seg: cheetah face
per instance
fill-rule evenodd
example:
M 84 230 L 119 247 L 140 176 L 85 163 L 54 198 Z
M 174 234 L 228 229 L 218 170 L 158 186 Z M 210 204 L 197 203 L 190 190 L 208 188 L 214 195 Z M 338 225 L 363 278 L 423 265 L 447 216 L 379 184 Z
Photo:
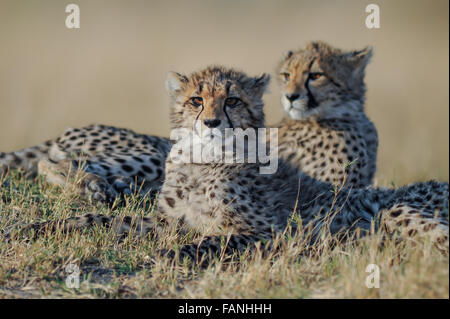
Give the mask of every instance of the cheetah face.
M 279 80 L 281 88 L 281 103 L 286 113 L 293 119 L 300 119 L 315 115 L 316 116 L 344 113 L 350 111 L 345 108 L 354 108 L 355 101 L 362 105 L 365 93 L 364 76 L 364 70 L 372 54 L 372 49 L 368 48 L 358 51 L 346 52 L 333 48 L 322 42 L 312 42 L 305 48 L 295 52 L 289 51 L 285 56 L 279 67 Z
M 257 128 L 264 127 L 264 118 L 262 97 L 271 77 L 265 74 L 259 77 L 250 77 L 243 73 L 228 68 L 213 66 L 187 76 L 172 72 L 168 74 L 166 86 L 172 101 L 171 111 L 170 115 L 173 128 L 185 128 L 191 130 L 203 139 L 214 139 L 217 132 L 225 135 L 225 129 L 234 128 Z

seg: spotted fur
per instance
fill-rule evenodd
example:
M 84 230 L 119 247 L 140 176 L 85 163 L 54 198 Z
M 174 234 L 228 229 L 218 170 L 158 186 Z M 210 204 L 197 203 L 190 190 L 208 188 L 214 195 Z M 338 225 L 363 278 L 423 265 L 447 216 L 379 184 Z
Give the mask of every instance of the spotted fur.
M 378 138 L 376 129 L 364 111 L 365 93 L 366 89 L 364 81 L 365 68 L 372 55 L 372 49 L 369 47 L 362 50 L 346 52 L 332 47 L 322 42 L 311 42 L 304 48 L 286 53 L 279 66 L 279 81 L 281 89 L 281 103 L 286 114 L 285 118 L 278 126 L 279 130 L 278 134 L 279 140 L 278 149 L 279 155 L 311 177 L 324 181 L 341 184 L 345 181 L 347 186 L 364 187 L 372 183 L 376 169 Z
M 112 202 L 120 195 L 132 193 L 139 190 L 143 193 L 159 191 L 164 179 L 164 169 L 165 159 L 170 149 L 170 141 L 165 138 L 140 134 L 127 129 L 96 124 L 80 128 L 69 128 L 60 136 L 56 139 L 35 147 L 12 153 L 0 153 L 0 169 L 4 172 L 9 169 L 20 169 L 29 176 L 34 176 L 38 172 L 43 174 L 49 182 L 61 185 L 66 185 L 69 172 L 75 173 L 81 167 L 84 173 L 83 194 L 101 202 Z M 57 169 L 53 169 L 55 164 L 59 165 Z
M 229 163 L 174 163 L 168 155 L 165 167 L 165 180 L 159 196 L 156 220 L 133 217 L 109 217 L 91 214 L 72 218 L 62 223 L 66 230 L 88 227 L 94 224 L 106 224 L 120 234 L 134 228 L 142 235 L 158 233 L 156 226 L 160 221 L 179 226 L 181 231 L 194 229 L 205 235 L 201 240 L 181 247 L 178 256 L 189 258 L 197 262 L 219 254 L 230 254 L 252 246 L 255 242 L 266 239 L 285 230 L 294 213 L 301 222 L 292 229 L 299 227 L 310 229 L 314 239 L 323 231 L 339 234 L 350 232 L 359 229 L 362 234 L 370 232 L 373 223 L 376 229 L 383 229 L 391 233 L 398 229 L 407 236 L 413 232 L 432 233 L 437 242 L 448 246 L 448 208 L 449 184 L 432 181 L 413 184 L 396 189 L 376 188 L 357 189 L 344 187 L 337 191 L 332 184 L 314 179 L 281 159 L 276 174 L 261 174 L 258 163 L 233 164 Z M 263 122 L 262 97 L 269 80 L 267 76 L 251 77 L 239 72 L 222 67 L 210 67 L 189 76 L 172 73 L 168 76 L 167 87 L 172 100 L 171 111 L 172 126 L 194 130 L 196 120 L 205 126 L 210 120 L 219 119 L 223 129 L 232 126 L 258 128 Z M 27 227 L 38 231 L 52 228 L 61 221 L 33 224 Z M 236 107 L 227 108 L 225 101 L 228 97 L 238 98 L 240 102 Z M 172 257 L 177 254 L 169 248 L 165 253 Z M 192 104 L 202 98 L 200 105 Z

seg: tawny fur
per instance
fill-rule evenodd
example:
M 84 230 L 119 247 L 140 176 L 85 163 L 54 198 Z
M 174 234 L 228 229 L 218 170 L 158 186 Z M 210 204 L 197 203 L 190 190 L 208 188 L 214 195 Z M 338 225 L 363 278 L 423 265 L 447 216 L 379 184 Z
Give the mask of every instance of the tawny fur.
M 205 235 L 201 241 L 180 247 L 180 256 L 197 260 L 220 253 L 230 253 L 241 250 L 262 239 L 269 239 L 285 230 L 292 216 L 298 216 L 301 223 L 293 226 L 294 232 L 298 226 L 310 229 L 314 239 L 322 231 L 340 234 L 358 229 L 367 234 L 372 226 L 390 232 L 398 230 L 406 236 L 416 232 L 432 235 L 436 242 L 448 250 L 448 184 L 432 181 L 405 186 L 397 189 L 375 188 L 357 189 L 345 187 L 337 191 L 332 184 L 313 179 L 281 159 L 276 174 L 261 174 L 257 163 L 230 164 L 226 163 L 174 163 L 169 155 L 165 167 L 165 180 L 159 197 L 156 220 L 129 217 L 125 219 L 91 214 L 72 218 L 64 222 L 66 230 L 87 227 L 94 224 L 106 224 L 120 234 L 134 227 L 139 234 L 157 233 L 155 226 L 159 220 L 180 226 L 181 230 L 195 229 Z M 173 73 L 169 74 L 167 85 L 171 99 L 171 120 L 173 129 L 183 127 L 192 131 L 197 121 L 201 127 L 213 120 L 221 120 L 218 126 L 222 130 L 230 127 L 241 128 L 260 128 L 264 118 L 262 97 L 269 80 L 268 76 L 250 77 L 243 73 L 222 67 L 210 67 L 189 76 Z M 51 228 L 56 222 L 34 224 L 27 227 L 38 231 Z M 230 97 L 240 100 L 232 108 L 227 106 Z M 176 255 L 170 250 L 170 256 Z M 56 163 L 54 169 L 59 169 Z
M 160 190 L 164 177 L 164 166 L 166 157 L 171 148 L 170 141 L 166 138 L 139 134 L 127 129 L 96 124 L 80 128 L 68 128 L 62 135 L 55 139 L 38 146 L 11 153 L 0 153 L 0 173 L 5 172 L 9 169 L 18 169 L 22 171 L 28 176 L 34 176 L 38 173 L 45 175 L 48 181 L 60 185 L 65 184 L 69 167 L 74 172 L 79 168 L 90 175 L 83 185 L 82 194 L 96 201 L 107 203 L 112 202 L 121 195 L 134 193 L 139 191 L 144 195 L 150 192 L 154 194 Z M 59 170 L 50 169 L 57 162 L 60 168 Z
M 279 156 L 283 158 L 309 176 L 324 181 L 355 187 L 362 187 L 372 184 L 376 169 L 378 138 L 376 129 L 365 113 L 364 108 L 366 87 L 364 81 L 365 69 L 372 55 L 372 48 L 347 52 L 334 48 L 323 42 L 311 42 L 304 48 L 286 53 L 278 68 L 281 91 L 281 103 L 285 112 L 285 119 L 277 125 L 279 142 L 278 147 Z

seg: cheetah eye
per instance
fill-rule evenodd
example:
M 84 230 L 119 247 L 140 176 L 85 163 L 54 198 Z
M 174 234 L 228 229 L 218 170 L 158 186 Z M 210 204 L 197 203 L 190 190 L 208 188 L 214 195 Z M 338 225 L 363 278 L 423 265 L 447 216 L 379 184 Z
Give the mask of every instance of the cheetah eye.
M 203 100 L 202 97 L 192 97 L 190 100 L 191 103 L 194 107 L 198 107 L 202 105 L 203 104 Z
M 324 76 L 324 74 L 320 72 L 313 72 L 309 74 L 310 79 L 313 80 L 317 80 L 323 76 Z
M 235 107 L 240 103 L 240 99 L 238 98 L 232 97 L 225 99 L 225 105 L 229 107 Z
M 281 76 L 286 82 L 290 80 L 290 74 L 286 72 L 282 72 L 284 73 L 280 73 Z

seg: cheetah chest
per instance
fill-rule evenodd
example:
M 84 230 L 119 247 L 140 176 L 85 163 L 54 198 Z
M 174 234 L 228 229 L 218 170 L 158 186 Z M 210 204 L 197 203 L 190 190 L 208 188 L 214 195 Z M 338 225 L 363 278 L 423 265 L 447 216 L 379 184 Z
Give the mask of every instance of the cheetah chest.
M 227 216 L 227 210 L 223 203 L 224 194 L 220 187 L 220 180 L 211 172 L 206 171 L 202 165 L 185 165 L 173 168 L 169 167 L 166 172 L 166 179 L 164 183 L 159 202 L 161 207 L 168 216 L 182 220 L 190 227 L 198 230 L 204 233 L 215 232 L 229 224 Z

